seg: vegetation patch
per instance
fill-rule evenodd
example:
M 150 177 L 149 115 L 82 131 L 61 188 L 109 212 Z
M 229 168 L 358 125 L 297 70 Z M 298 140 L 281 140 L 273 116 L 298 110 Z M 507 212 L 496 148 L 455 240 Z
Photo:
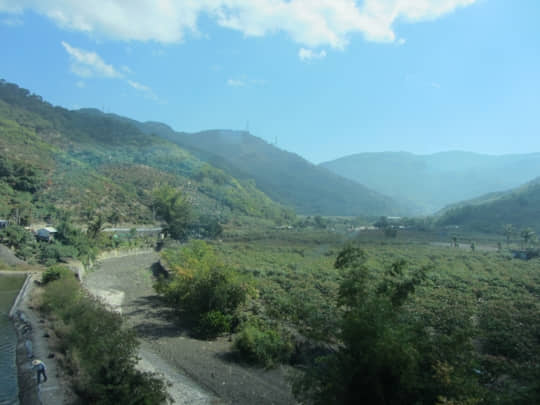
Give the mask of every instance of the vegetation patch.
M 83 403 L 109 405 L 126 403 L 142 405 L 164 403 L 168 398 L 165 383 L 154 374 L 136 370 L 138 343 L 134 333 L 123 325 L 121 316 L 106 309 L 101 303 L 84 292 L 75 278 L 56 267 L 50 269 L 44 278 L 50 279 L 43 294 L 42 309 L 53 318 L 54 328 L 60 339 L 64 363 L 72 378 L 75 390 Z M 60 273 L 60 277 L 56 278 L 56 273 Z

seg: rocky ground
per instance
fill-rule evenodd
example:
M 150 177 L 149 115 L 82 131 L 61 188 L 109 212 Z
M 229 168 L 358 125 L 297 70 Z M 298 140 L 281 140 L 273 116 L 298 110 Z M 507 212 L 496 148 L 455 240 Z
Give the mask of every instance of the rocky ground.
M 172 383 L 170 392 L 177 404 L 233 404 L 282 405 L 295 403 L 288 382 L 286 368 L 267 370 L 242 365 L 235 362 L 231 355 L 231 342 L 226 337 L 208 342 L 191 338 L 187 329 L 181 327 L 179 320 L 174 317 L 171 311 L 162 304 L 152 288 L 153 270 L 158 259 L 157 254 L 149 254 L 103 260 L 88 274 L 83 282 L 86 287 L 114 309 L 123 313 L 129 325 L 135 329 L 141 339 L 140 355 L 141 359 L 140 366 L 146 370 L 159 372 Z

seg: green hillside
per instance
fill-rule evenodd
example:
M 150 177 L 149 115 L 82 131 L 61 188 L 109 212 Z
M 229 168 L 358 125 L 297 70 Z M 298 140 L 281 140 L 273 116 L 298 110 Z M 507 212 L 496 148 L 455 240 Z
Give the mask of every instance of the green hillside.
M 320 164 L 337 174 L 364 184 L 372 189 L 402 201 L 408 202 L 415 207 L 415 214 L 428 214 L 433 213 L 450 204 L 477 197 L 490 192 L 505 190 L 518 186 L 540 175 L 540 154 L 492 156 L 465 152 L 446 152 L 429 155 L 418 155 L 402 152 L 387 152 L 383 153 L 361 153 Z
M 122 222 L 141 223 L 154 221 L 150 203 L 152 190 L 160 185 L 167 184 L 182 189 L 193 207 L 196 215 L 209 214 L 224 220 L 233 215 L 244 215 L 279 220 L 289 217 L 294 213 L 273 202 L 251 182 L 237 179 L 222 170 L 211 166 L 175 144 L 158 136 L 146 134 L 126 120 L 92 110 L 70 111 L 50 104 L 14 84 L 2 81 L 0 87 L 0 217 L 12 219 L 22 224 L 47 219 L 58 214 L 58 210 L 71 212 L 75 217 L 83 218 L 90 212 L 109 215 L 113 212 L 119 214 Z
M 402 214 L 409 214 L 409 206 L 395 201 L 356 182 L 346 179 L 318 166 L 314 165 L 297 155 L 280 149 L 244 131 L 236 131 L 214 130 L 191 134 L 175 132 L 164 124 L 150 122 L 138 125 L 142 130 L 149 134 L 154 133 L 189 150 L 199 158 L 207 161 L 211 164 L 246 180 L 253 179 L 258 187 L 273 199 L 285 205 L 294 207 L 299 213 L 313 215 L 365 215 L 372 216 Z
M 505 192 L 493 193 L 449 207 L 440 214 L 438 221 L 439 225 L 458 225 L 468 229 L 485 232 L 496 232 L 501 233 L 505 225 L 510 224 L 517 230 L 529 227 L 540 233 L 540 177 L 518 188 Z

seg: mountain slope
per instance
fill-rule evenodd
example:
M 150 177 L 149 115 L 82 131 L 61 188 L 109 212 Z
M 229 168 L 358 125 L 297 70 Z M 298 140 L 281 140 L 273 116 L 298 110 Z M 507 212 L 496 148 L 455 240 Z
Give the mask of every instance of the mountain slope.
M 416 213 L 421 214 L 433 213 L 449 204 L 473 198 L 490 192 L 510 189 L 526 182 L 540 174 L 540 154 L 491 156 L 465 152 L 446 152 L 429 155 L 418 155 L 402 152 L 387 152 L 383 153 L 365 153 L 348 156 L 329 162 L 322 163 L 321 165 L 337 174 L 359 182 L 375 190 L 400 200 L 407 201 L 416 206 Z
M 505 224 L 511 224 L 517 229 L 530 227 L 540 233 L 540 177 L 530 182 L 510 191 L 487 194 L 473 200 L 463 202 L 447 208 L 441 212 L 438 221 L 439 225 L 458 225 L 469 229 L 487 232 L 501 232 Z
M 94 110 L 71 111 L 48 104 L 39 97 L 13 84 L 0 81 L 0 151 L 2 151 L 0 165 L 0 217 L 10 217 L 25 207 L 24 223 L 55 214 L 55 208 L 63 208 L 82 218 L 89 210 L 105 214 L 118 213 L 128 222 L 149 222 L 153 220 L 151 209 L 151 195 L 153 188 L 163 183 L 181 188 L 192 203 L 197 215 L 208 213 L 222 218 L 232 214 L 247 215 L 275 219 L 286 217 L 292 214 L 273 202 L 251 183 L 240 181 L 229 174 L 207 164 L 172 142 L 143 132 L 127 120 L 121 120 Z M 19 185 L 28 176 L 29 182 Z
M 312 164 L 295 154 L 281 150 L 246 132 L 217 130 L 190 134 L 176 132 L 163 124 L 150 122 L 138 126 L 146 133 L 153 133 L 172 141 L 189 150 L 201 159 L 215 166 L 232 173 L 237 177 L 248 180 L 253 179 L 256 185 L 274 200 L 286 205 L 294 207 L 301 214 L 341 215 L 381 215 L 404 214 L 408 213 L 408 207 L 353 181 L 346 179 L 318 166 Z

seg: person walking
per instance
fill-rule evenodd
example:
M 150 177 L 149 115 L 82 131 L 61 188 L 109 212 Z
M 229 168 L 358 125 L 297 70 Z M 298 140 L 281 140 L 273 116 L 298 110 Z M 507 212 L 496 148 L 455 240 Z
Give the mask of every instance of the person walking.
M 43 382 L 47 382 L 46 368 L 45 364 L 41 361 L 37 359 L 36 359 L 32 361 L 32 368 L 36 369 L 37 373 L 37 381 L 39 385 L 41 382 L 41 377 L 42 375 L 44 379 Z

